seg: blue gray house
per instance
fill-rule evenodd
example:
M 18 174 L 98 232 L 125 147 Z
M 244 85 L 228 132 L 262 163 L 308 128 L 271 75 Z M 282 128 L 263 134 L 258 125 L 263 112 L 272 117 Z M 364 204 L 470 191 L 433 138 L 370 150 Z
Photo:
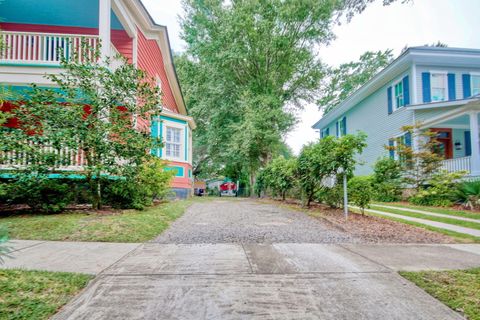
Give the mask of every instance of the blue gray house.
M 408 133 L 402 132 L 401 127 L 418 123 L 424 128 L 428 128 L 438 133 L 437 137 L 440 144 L 439 152 L 444 156 L 443 169 L 452 172 L 464 170 L 469 172 L 470 176 L 480 176 L 479 122 L 480 106 L 480 49 L 470 49 L 430 47 L 412 47 L 407 50 L 377 75 L 312 126 L 320 131 L 320 138 L 330 135 L 340 136 L 361 131 L 366 132 L 368 146 L 359 157 L 361 162 L 356 171 L 356 175 L 364 175 L 372 173 L 375 161 L 384 156 L 397 157 L 394 151 L 387 151 L 385 146 L 394 144 L 399 136 L 405 143 L 415 148 L 419 144 Z

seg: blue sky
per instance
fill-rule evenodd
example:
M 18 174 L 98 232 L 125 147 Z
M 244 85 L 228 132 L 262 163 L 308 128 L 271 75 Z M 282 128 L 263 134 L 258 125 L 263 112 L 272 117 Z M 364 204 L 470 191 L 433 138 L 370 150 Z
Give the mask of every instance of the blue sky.
M 324 62 L 333 65 L 355 60 L 366 51 L 392 49 L 397 56 L 403 47 L 434 43 L 440 41 L 452 47 L 480 48 L 480 20 L 478 14 L 480 10 L 480 0 L 414 0 L 413 3 L 401 4 L 401 0 L 387 7 L 381 5 L 381 0 L 371 5 L 361 14 L 354 17 L 350 23 L 334 27 L 337 37 L 327 48 L 320 48 L 319 55 Z M 178 16 L 182 14 L 180 0 L 142 0 L 156 22 L 167 26 L 174 51 L 182 51 L 185 46 L 180 37 L 181 30 L 178 23 Z M 310 126 L 320 118 L 321 114 L 315 105 L 306 105 L 303 111 L 298 113 L 299 122 L 296 128 L 288 136 L 286 140 L 296 154 L 300 150 L 303 144 L 318 138 L 318 134 Z

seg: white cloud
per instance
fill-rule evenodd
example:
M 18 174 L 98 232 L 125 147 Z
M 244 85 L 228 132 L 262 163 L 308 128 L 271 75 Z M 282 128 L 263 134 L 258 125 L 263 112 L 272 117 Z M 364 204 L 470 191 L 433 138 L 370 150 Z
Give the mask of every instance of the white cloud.
M 335 27 L 337 38 L 329 47 L 321 49 L 320 56 L 326 63 L 334 65 L 358 59 L 360 55 L 366 51 L 392 49 L 398 55 L 404 46 L 415 46 L 433 43 L 440 41 L 454 47 L 480 48 L 480 20 L 477 15 L 480 10 L 480 0 L 414 0 L 413 3 L 403 4 L 399 1 L 387 7 L 382 6 L 380 0 L 371 5 L 361 14 L 354 17 L 350 23 Z M 184 49 L 185 45 L 179 36 L 181 31 L 178 21 L 178 17 L 182 12 L 180 0 L 143 0 L 147 8 L 158 24 L 167 25 L 173 49 L 177 51 Z M 297 154 L 302 145 L 318 138 L 318 134 L 310 127 L 320 118 L 321 114 L 315 105 L 308 105 L 299 115 L 300 122 L 287 138 L 287 142 Z

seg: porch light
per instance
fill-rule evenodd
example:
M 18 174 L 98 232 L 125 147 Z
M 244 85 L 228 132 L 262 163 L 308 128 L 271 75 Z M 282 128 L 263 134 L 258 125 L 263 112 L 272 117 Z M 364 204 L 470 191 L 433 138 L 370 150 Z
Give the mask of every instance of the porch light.
M 462 144 L 458 139 L 456 142 L 455 140 L 454 147 L 455 145 L 455 150 L 459 151 L 462 150 Z

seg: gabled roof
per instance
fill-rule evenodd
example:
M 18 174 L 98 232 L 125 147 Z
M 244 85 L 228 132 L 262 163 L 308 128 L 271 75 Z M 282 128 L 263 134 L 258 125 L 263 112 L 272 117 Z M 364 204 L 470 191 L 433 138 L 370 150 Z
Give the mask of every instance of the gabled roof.
M 348 97 L 335 108 L 324 116 L 311 127 L 315 129 L 321 129 L 336 119 L 355 106 L 364 99 L 404 72 L 414 64 L 419 65 L 440 66 L 447 67 L 451 66 L 458 67 L 480 67 L 480 49 L 476 49 L 421 46 L 416 47 L 411 47 L 406 50 L 397 58 L 369 81 Z

